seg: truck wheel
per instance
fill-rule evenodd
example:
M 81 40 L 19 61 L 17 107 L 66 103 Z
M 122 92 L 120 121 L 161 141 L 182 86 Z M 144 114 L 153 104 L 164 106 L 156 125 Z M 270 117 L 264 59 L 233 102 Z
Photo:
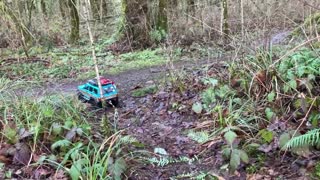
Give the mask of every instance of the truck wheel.
M 96 105 L 98 108 L 102 108 L 102 102 L 100 101 L 101 102 L 96 102 Z
M 78 100 L 84 103 L 86 102 L 86 101 L 83 96 L 79 91 L 78 94 Z
M 117 96 L 116 98 L 112 99 L 111 102 L 115 107 L 117 107 L 119 103 L 119 100 Z

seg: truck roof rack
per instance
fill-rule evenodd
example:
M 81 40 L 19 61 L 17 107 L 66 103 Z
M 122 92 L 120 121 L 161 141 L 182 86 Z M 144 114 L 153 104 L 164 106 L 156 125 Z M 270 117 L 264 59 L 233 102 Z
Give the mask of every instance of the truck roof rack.
M 114 82 L 109 79 L 102 77 L 100 77 L 100 81 L 101 85 L 114 84 Z M 98 82 L 96 78 L 94 79 L 92 79 L 88 80 L 88 83 L 95 86 L 98 86 Z

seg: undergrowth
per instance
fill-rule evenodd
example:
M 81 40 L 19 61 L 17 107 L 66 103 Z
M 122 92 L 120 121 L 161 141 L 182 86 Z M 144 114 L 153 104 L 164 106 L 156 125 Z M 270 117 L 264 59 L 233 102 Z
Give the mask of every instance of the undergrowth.
M 231 172 L 236 172 L 239 167 L 247 167 L 247 173 L 256 173 L 265 162 L 255 161 L 253 155 L 248 151 L 249 147 L 255 147 L 255 150 L 263 153 L 272 153 L 276 152 L 280 149 L 284 156 L 289 151 L 296 155 L 306 155 L 313 147 L 318 148 L 320 136 L 318 127 L 320 115 L 318 111 L 320 100 L 319 96 L 320 92 L 320 61 L 319 50 L 305 47 L 296 50 L 288 56 L 283 50 L 259 51 L 254 55 L 232 62 L 228 64 L 229 78 L 217 76 L 216 70 L 210 68 L 202 71 L 199 76 L 184 76 L 182 84 L 188 84 L 194 87 L 193 91 L 199 92 L 197 98 L 193 98 L 193 102 L 191 108 L 200 119 L 199 125 L 193 130 L 188 132 L 188 137 L 193 140 L 203 145 L 211 144 L 210 146 L 219 142 L 224 142 L 220 149 L 226 163 L 221 165 L 221 169 Z M 176 89 L 181 89 L 183 93 L 187 88 L 174 83 Z M 248 163 L 252 161 L 260 164 L 259 167 L 253 167 Z M 263 147 L 273 147 L 268 150 Z M 205 122 L 200 122 L 202 118 Z
M 6 174 L 6 178 L 15 178 L 20 177 L 36 179 L 48 178 L 95 179 L 121 179 L 128 167 L 127 163 L 131 158 L 126 149 L 127 145 L 137 142 L 137 140 L 129 136 L 124 136 L 121 131 L 108 130 L 108 134 L 98 131 L 93 133 L 93 128 L 89 121 L 93 121 L 96 117 L 93 113 L 90 113 L 84 104 L 71 97 L 54 96 L 32 99 L 11 94 L 1 97 L 0 110 L 0 126 L 1 132 L 0 137 L 1 141 L 0 150 L 1 173 Z M 7 167 L 7 163 L 13 163 L 20 169 L 19 173 L 14 169 Z M 2 88 L 6 90 L 6 81 L 1 81 Z

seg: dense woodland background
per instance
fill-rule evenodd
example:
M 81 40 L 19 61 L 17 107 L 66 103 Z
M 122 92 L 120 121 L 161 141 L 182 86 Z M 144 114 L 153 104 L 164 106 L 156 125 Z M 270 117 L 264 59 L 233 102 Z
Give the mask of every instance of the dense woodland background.
M 235 41 L 248 42 L 252 41 L 258 38 L 268 39 L 273 31 L 293 28 L 300 24 L 307 17 L 314 12 L 318 10 L 319 5 L 319 1 L 289 0 L 278 1 L 268 0 L 262 1 L 248 0 L 226 1 L 212 0 L 200 1 L 194 0 L 178 1 L 162 0 L 144 1 L 142 0 L 124 1 L 90 0 L 90 22 L 94 30 L 95 40 L 113 37 L 115 41 L 120 40 L 128 40 L 127 44 L 136 48 L 147 47 L 160 41 L 166 39 L 168 43 L 173 44 L 190 45 L 193 41 L 215 44 L 221 43 L 221 36 L 225 35 L 235 43 Z M 75 0 L 61 1 L 39 0 L 27 0 L 15 1 L 1 1 L 1 47 L 8 47 L 16 48 L 24 44 L 27 48 L 35 44 L 62 46 L 69 43 L 80 43 L 87 39 L 87 30 L 85 26 L 83 15 L 83 10 L 84 2 Z M 222 6 L 223 2 L 227 5 Z

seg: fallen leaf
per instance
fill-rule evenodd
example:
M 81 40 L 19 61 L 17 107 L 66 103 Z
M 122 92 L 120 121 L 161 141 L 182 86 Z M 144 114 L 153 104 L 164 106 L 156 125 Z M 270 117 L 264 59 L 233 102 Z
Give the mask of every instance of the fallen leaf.
M 76 136 L 77 128 L 78 127 L 74 127 L 66 134 L 65 138 L 70 141 Z
M 19 128 L 19 138 L 20 140 L 26 138 L 26 137 L 30 137 L 33 133 L 31 133 L 31 132 L 26 130 L 25 128 L 21 128 L 20 130 Z
M 54 174 L 52 179 L 59 180 L 68 180 L 69 178 L 68 177 L 63 170 L 59 170 Z
M 28 165 L 31 155 L 31 151 L 28 145 L 24 143 L 18 143 L 14 146 L 16 147 L 16 151 L 14 155 L 14 160 L 13 158 L 14 163 L 25 165 Z
M 11 158 L 10 160 L 9 158 L 2 155 L 0 155 L 0 162 L 5 164 L 9 164 L 11 162 Z

